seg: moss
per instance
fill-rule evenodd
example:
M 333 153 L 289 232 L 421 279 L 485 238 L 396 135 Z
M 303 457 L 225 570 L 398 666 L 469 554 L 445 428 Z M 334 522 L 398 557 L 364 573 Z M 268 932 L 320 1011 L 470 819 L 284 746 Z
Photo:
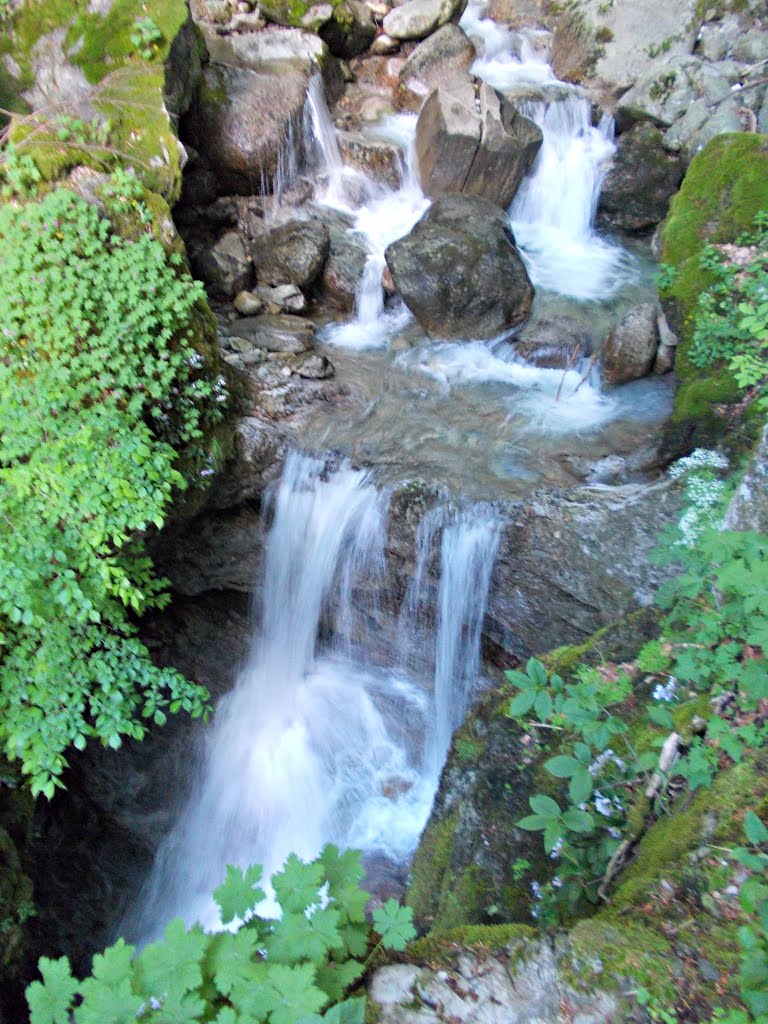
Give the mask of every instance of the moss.
M 457 946 L 479 949 L 495 952 L 507 949 L 522 942 L 532 941 L 537 938 L 537 931 L 530 926 L 522 924 L 507 924 L 503 925 L 468 925 L 452 929 L 439 934 L 431 934 L 410 944 L 405 955 L 408 961 L 423 965 L 444 965 L 450 963 L 455 958 Z
M 406 902 L 413 910 L 417 921 L 432 921 L 437 913 L 439 904 L 439 896 L 450 862 L 453 846 L 454 835 L 458 822 L 458 815 L 454 814 L 437 823 L 429 823 L 424 833 L 413 861 Z
M 550 671 L 565 677 L 572 674 L 580 665 L 595 665 L 609 661 L 622 661 L 632 659 L 644 642 L 655 638 L 658 633 L 658 615 L 654 608 L 646 608 L 630 614 L 618 622 L 600 629 L 581 644 L 564 646 L 540 657 L 542 661 Z
M 637 921 L 606 920 L 603 915 L 579 923 L 570 932 L 573 967 L 572 979 L 576 985 L 588 986 L 599 980 L 600 987 L 612 986 L 621 989 L 627 980 L 647 988 L 664 1001 L 674 998 L 674 979 L 670 974 L 672 944 L 651 927 Z
M 264 0 L 260 4 L 260 8 L 267 20 L 286 26 L 305 27 L 304 20 L 308 14 L 316 4 L 311 0 Z M 336 9 L 344 0 L 329 0 L 330 5 Z

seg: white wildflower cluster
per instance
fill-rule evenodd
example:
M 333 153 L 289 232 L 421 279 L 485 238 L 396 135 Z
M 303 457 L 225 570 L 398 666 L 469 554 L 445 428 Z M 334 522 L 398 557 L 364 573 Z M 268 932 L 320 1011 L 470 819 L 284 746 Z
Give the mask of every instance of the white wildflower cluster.
M 617 840 L 621 838 L 621 833 L 619 829 L 615 827 L 609 825 L 605 830 L 610 837 Z
M 562 887 L 563 883 L 562 879 L 558 876 L 554 876 L 552 879 L 552 885 L 555 889 L 559 889 Z
M 541 884 L 534 880 L 529 884 L 536 904 L 539 904 L 543 898 Z M 531 908 L 531 915 L 534 919 L 538 918 L 539 912 L 538 905 Z
M 678 543 L 687 547 L 694 547 L 704 529 L 720 527 L 719 511 L 724 499 L 726 486 L 724 482 L 712 476 L 712 471 L 728 468 L 728 460 L 718 452 L 705 449 L 697 449 L 689 456 L 679 460 L 669 470 L 670 477 L 675 480 L 687 475 L 686 494 L 688 505 L 679 522 L 681 537 Z
M 228 397 L 226 382 L 222 376 L 219 376 L 213 386 L 213 393 L 216 401 L 220 403 L 226 402 Z
M 204 360 L 201 354 L 197 352 L 193 352 L 186 360 L 186 364 L 192 368 L 199 368 L 203 366 Z
M 613 764 L 621 770 L 625 769 L 625 762 L 619 757 L 615 753 L 611 748 L 606 748 L 590 765 L 588 769 L 589 773 L 592 777 L 597 777 L 608 763 Z
M 673 479 L 677 479 L 690 473 L 708 469 L 726 469 L 729 464 L 727 458 L 714 450 L 704 449 L 697 449 L 688 456 L 680 459 L 669 468 L 669 476 Z
M 563 840 L 561 836 L 556 842 L 552 848 L 549 855 L 551 859 L 558 859 L 562 850 L 563 844 Z
M 675 678 L 670 676 L 666 684 L 657 684 L 653 691 L 653 698 L 660 701 L 671 702 L 675 699 L 675 694 L 677 686 L 677 682 Z
M 619 797 L 615 796 L 612 798 L 604 795 L 597 789 L 593 796 L 594 806 L 598 813 L 604 817 L 610 817 L 617 813 L 622 813 L 624 809 L 623 805 Z

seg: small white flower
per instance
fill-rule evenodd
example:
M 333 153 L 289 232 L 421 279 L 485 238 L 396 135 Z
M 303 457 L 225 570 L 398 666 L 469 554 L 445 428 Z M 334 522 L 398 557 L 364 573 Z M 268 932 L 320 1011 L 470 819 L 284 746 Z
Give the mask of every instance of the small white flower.
M 667 702 L 672 702 L 675 698 L 676 680 L 671 677 L 666 684 L 657 684 L 654 689 L 652 695 L 655 700 Z
M 554 888 L 558 889 L 562 887 L 563 883 L 562 879 L 555 875 L 552 879 L 552 884 Z
M 606 830 L 609 836 L 614 839 L 618 840 L 621 836 L 620 830 L 612 826 L 608 826 Z
M 563 845 L 563 839 L 559 838 L 554 845 L 549 855 L 552 860 L 557 859 L 560 855 Z
M 607 817 L 611 817 L 614 809 L 610 798 L 604 796 L 601 792 L 596 790 L 593 797 L 595 809 L 603 816 Z

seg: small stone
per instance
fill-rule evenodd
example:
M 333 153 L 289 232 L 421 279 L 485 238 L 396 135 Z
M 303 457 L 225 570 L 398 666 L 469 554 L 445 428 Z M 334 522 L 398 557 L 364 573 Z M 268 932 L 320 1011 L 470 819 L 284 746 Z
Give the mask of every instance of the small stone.
M 264 303 L 258 295 L 251 291 L 241 291 L 236 295 L 233 303 L 237 311 L 243 316 L 250 316 L 255 315 L 261 311 Z
M 388 55 L 397 52 L 400 46 L 399 41 L 389 36 L 385 33 L 381 33 L 376 38 L 370 48 L 370 52 L 375 55 Z
M 249 352 L 254 347 L 252 342 L 247 339 L 239 337 L 234 337 L 230 339 L 230 346 L 235 352 L 242 353 Z

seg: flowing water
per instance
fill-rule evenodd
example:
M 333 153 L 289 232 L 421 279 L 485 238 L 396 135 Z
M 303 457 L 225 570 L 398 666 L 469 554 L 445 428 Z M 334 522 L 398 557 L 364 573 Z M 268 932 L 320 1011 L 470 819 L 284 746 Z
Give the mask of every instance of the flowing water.
M 280 198 L 302 166 L 315 176 L 315 201 L 349 214 L 369 251 L 351 320 L 325 324 L 320 335 L 350 396 L 342 406 L 317 402 L 302 415 L 302 444 L 310 438 L 317 455 L 291 454 L 271 498 L 265 542 L 264 600 L 255 618 L 251 652 L 233 691 L 222 701 L 209 729 L 194 791 L 174 830 L 163 844 L 139 907 L 125 926 L 134 937 L 150 937 L 173 914 L 216 927 L 218 917 L 210 896 L 229 864 L 261 863 L 268 877 L 291 851 L 310 858 L 329 840 L 399 864 L 407 862 L 427 818 L 446 752 L 482 678 L 480 658 L 482 624 L 502 523 L 487 501 L 572 482 L 570 463 L 630 449 L 651 436 L 671 403 L 668 383 L 650 379 L 605 392 L 593 367 L 576 364 L 564 372 L 525 364 L 506 340 L 449 342 L 426 339 L 401 302 L 386 302 L 382 284 L 385 248 L 410 230 L 428 206 L 415 163 L 415 114 L 392 115 L 367 130 L 402 150 L 401 185 L 393 190 L 344 165 L 319 78 L 310 85 L 304 120 L 302 161 L 291 138 L 273 183 L 278 216 Z M 483 17 L 483 4 L 471 3 L 461 22 L 479 50 L 472 72 L 509 96 L 543 131 L 543 145 L 510 210 L 510 221 L 537 289 L 536 313 L 575 317 L 597 343 L 624 310 L 652 293 L 651 260 L 595 232 L 594 217 L 604 174 L 614 150 L 612 121 L 593 124 L 590 104 L 578 89 L 558 83 L 546 59 L 547 33 L 515 33 Z M 400 608 L 370 606 L 378 590 L 387 603 L 385 548 L 388 488 L 414 475 L 444 485 L 463 499 L 428 511 L 418 531 L 415 574 Z M 382 617 L 399 622 L 398 641 L 382 664 L 381 644 L 374 653 L 370 632 Z M 375 477 L 343 459 L 329 462 L 329 449 L 375 468 Z
M 393 651 L 389 668 L 376 665 L 366 650 L 366 607 L 356 607 L 355 586 L 383 576 L 387 497 L 362 470 L 295 453 L 289 457 L 270 510 L 272 521 L 266 539 L 264 603 L 258 618 L 251 653 L 233 691 L 221 702 L 209 731 L 199 781 L 180 820 L 160 851 L 138 915 L 127 923 L 128 931 L 148 938 L 174 914 L 215 928 L 217 917 L 210 893 L 222 880 L 226 864 L 263 864 L 267 878 L 292 851 L 305 858 L 315 856 L 326 841 L 357 847 L 401 863 L 411 854 L 426 819 L 453 729 L 460 723 L 480 677 L 480 632 L 498 537 L 499 519 L 486 509 L 434 513 L 420 531 L 417 581 L 407 598 L 415 612 L 423 608 L 433 586 L 430 565 L 437 560 L 437 622 L 410 628 L 410 615 L 402 616 L 402 649 Z M 417 647 L 432 653 L 418 676 L 408 655 Z M 320 643 L 321 622 L 329 640 Z

